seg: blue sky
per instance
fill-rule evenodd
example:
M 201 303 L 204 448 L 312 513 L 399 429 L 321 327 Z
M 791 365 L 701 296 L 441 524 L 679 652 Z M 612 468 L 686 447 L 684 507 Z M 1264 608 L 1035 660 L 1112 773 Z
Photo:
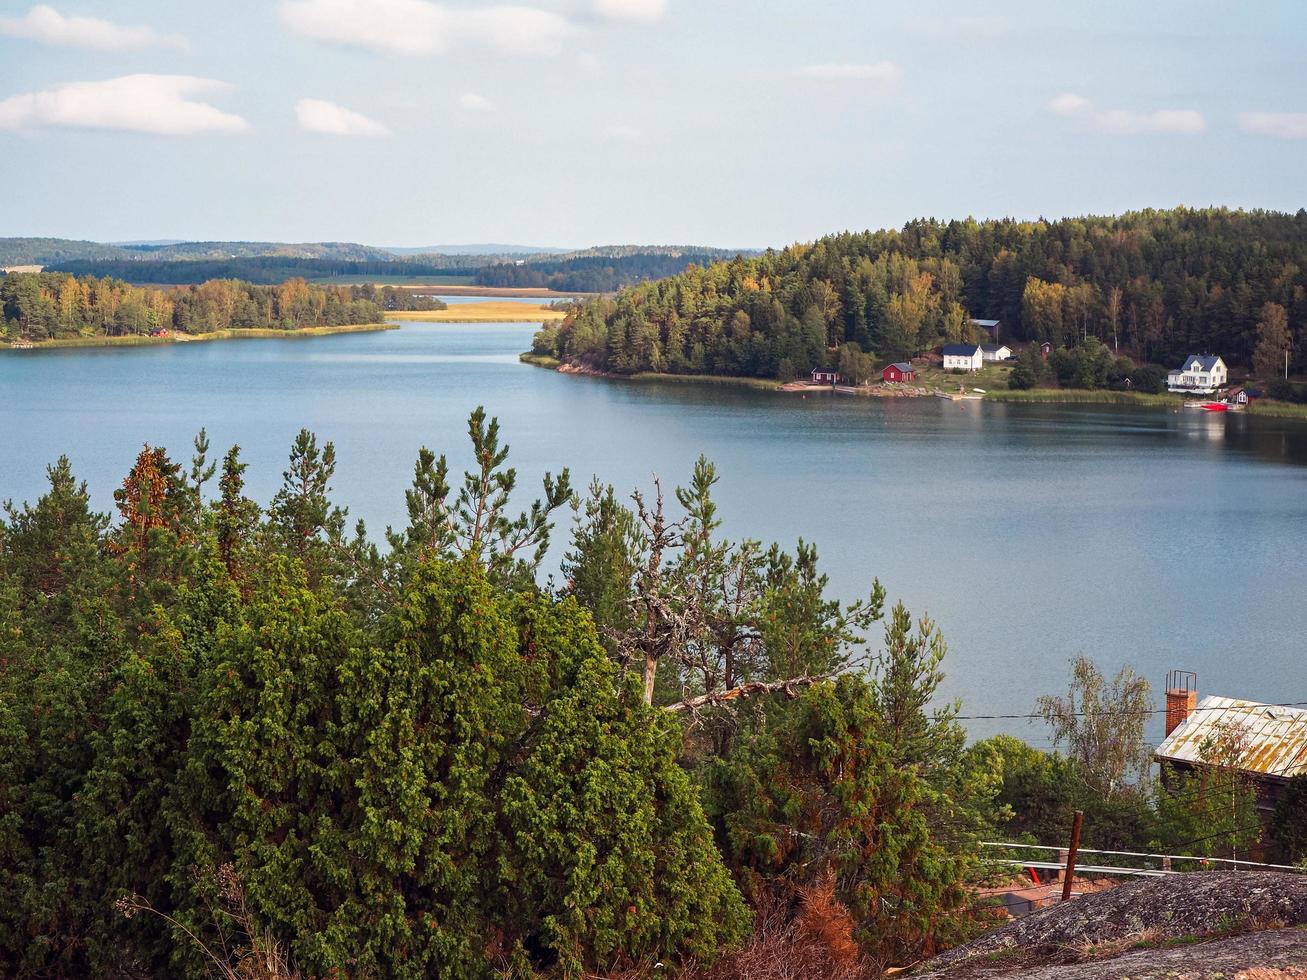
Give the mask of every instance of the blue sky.
M 624 242 L 762 246 L 807 239 L 838 229 L 895 226 L 914 216 L 1051 216 L 1186 204 L 1297 209 L 1307 204 L 1307 7 L 1299 0 L 1007 3 L 730 0 L 537 0 L 502 4 L 425 0 L 225 0 L 219 4 L 150 0 L 53 0 L 43 6 L 0 0 L 0 177 L 8 190 L 0 235 L 48 235 L 105 240 L 171 238 L 359 241 L 386 246 L 488 241 L 570 246 Z

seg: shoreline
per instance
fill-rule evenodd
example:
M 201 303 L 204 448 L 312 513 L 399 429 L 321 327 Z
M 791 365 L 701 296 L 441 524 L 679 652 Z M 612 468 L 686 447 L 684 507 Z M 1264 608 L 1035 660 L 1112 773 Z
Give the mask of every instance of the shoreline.
M 1109 404 L 1164 408 L 1182 407 L 1185 403 L 1184 395 L 1161 394 L 1101 389 L 1078 389 L 1034 388 L 1030 389 L 988 391 L 984 397 L 990 401 L 1017 404 Z
M 778 380 L 726 375 L 678 374 L 647 372 L 625 375 L 565 363 L 551 356 L 526 352 L 519 355 L 519 362 L 564 374 L 640 382 L 696 384 L 743 387 L 786 394 L 850 394 L 862 397 L 885 398 L 929 398 L 952 393 L 927 389 L 922 386 L 889 389 L 870 386 L 861 389 L 843 388 L 836 390 L 826 385 L 807 385 L 801 382 L 781 384 Z M 1159 394 L 1108 390 L 1036 388 L 1020 390 L 991 390 L 982 395 L 967 394 L 966 400 L 1011 404 L 1115 405 L 1164 410 L 1182 408 L 1188 403 L 1184 396 L 1170 393 Z M 1242 414 L 1302 421 L 1307 421 L 1307 406 L 1290 403 L 1259 401 L 1252 404 Z
M 141 336 L 60 338 L 38 342 L 29 347 L 0 344 L 0 353 L 19 352 L 32 352 L 59 349 L 159 346 L 238 339 L 300 339 L 337 334 L 375 332 L 398 329 L 400 325 L 391 323 L 377 323 L 306 327 L 287 330 L 275 328 L 233 328 L 202 334 L 172 334 L 166 337 Z

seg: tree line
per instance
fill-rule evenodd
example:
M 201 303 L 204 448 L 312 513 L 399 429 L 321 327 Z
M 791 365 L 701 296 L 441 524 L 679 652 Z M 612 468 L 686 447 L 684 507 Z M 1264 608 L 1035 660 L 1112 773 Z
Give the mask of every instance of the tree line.
M 264 285 L 276 285 L 292 278 L 323 280 L 338 277 L 374 277 L 380 280 L 397 277 L 468 276 L 485 262 L 484 258 L 475 257 L 443 256 L 436 262 L 419 259 L 360 260 L 271 256 L 240 256 L 218 259 L 203 258 L 181 259 L 75 259 L 48 265 L 45 271 L 113 278 L 134 284 L 195 285 L 214 279 L 236 279 Z
M 277 286 L 263 286 L 237 280 L 211 280 L 195 286 L 170 289 L 132 286 L 120 280 L 44 272 L 40 273 L 11 273 L 0 279 L 0 312 L 8 339 L 35 341 L 90 335 L 116 337 L 146 335 L 163 329 L 198 334 L 230 329 L 261 328 L 292 329 L 305 327 L 375 323 L 383 321 L 385 309 L 405 309 L 424 302 L 403 291 L 370 287 L 319 287 L 291 278 Z
M 567 977 L 674 967 L 693 977 L 739 950 L 782 964 L 804 947 L 804 975 L 876 976 L 966 938 L 994 921 L 972 889 L 993 877 L 978 843 L 1002 832 L 1060 844 L 1071 808 L 1088 809 L 1087 844 L 1173 846 L 1192 834 L 1208 854 L 1247 846 L 1249 798 L 1227 751 L 1213 750 L 1213 775 L 1168 798 L 1149 795 L 1142 732 L 1150 697 L 1131 674 L 1111 684 L 1079 664 L 1069 697 L 1041 704 L 1066 754 L 1042 753 L 1002 737 L 967 746 L 956 705 L 937 699 L 947 647 L 935 625 L 888 601 L 877 581 L 857 603 L 831 598 L 816 550 L 725 538 L 714 498 L 716 471 L 706 459 L 668 496 L 658 482 L 624 500 L 598 480 L 576 492 L 566 471 L 544 478 L 539 498 L 517 510 L 518 481 L 495 421 L 478 408 L 468 421 L 474 468 L 456 478 L 444 457 L 422 448 L 405 499 L 406 521 L 375 538 L 332 498 L 335 447 L 302 430 L 293 443 L 281 487 L 266 507 L 248 498 L 239 446 L 214 459 L 201 431 L 188 464 L 146 445 L 114 494 L 115 514 L 99 514 L 65 458 L 48 468 L 49 489 L 35 503 L 6 506 L 0 525 L 0 965 L 7 976 L 228 976 Z M 560 585 L 539 574 L 558 521 L 571 515 Z
M 1143 362 L 1168 362 L 1191 351 L 1220 353 L 1228 363 L 1267 370 L 1288 351 L 1291 371 L 1304 367 L 1301 341 L 1307 318 L 1307 213 L 1180 208 L 1057 220 L 916 220 L 897 230 L 839 234 L 754 257 L 721 261 L 592 302 L 558 325 L 540 331 L 535 351 L 614 372 L 712 373 L 787 378 L 836 362 L 836 350 L 849 344 L 882 360 L 903 357 L 940 342 L 976 340 L 969 318 L 1001 319 L 1006 341 L 1043 341 L 1069 349 L 1091 340 Z
M 603 249 L 600 254 L 583 253 L 569 256 L 532 258 L 520 263 L 497 263 L 486 265 L 476 273 L 477 285 L 504 288 L 548 288 L 555 291 L 592 293 L 613 291 L 639 282 L 676 275 L 690 266 L 703 266 L 732 254 L 716 249 L 652 250 Z

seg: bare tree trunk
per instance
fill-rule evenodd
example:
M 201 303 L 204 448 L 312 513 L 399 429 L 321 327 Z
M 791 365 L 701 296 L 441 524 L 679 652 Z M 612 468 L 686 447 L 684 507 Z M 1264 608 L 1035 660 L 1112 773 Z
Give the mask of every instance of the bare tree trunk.
M 781 692 L 791 699 L 797 697 L 799 688 L 813 685 L 829 679 L 829 675 L 804 675 L 806 676 L 771 682 L 750 682 L 731 689 L 699 695 L 665 707 L 668 712 L 677 713 L 695 710 L 702 707 L 733 701 L 743 697 Z
M 670 542 L 664 514 L 663 495 L 660 482 L 655 478 L 656 501 L 652 515 L 646 510 L 643 499 L 638 493 L 634 495 L 639 518 L 649 531 L 649 562 L 639 584 L 646 610 L 645 632 L 642 642 L 644 657 L 643 677 L 645 705 L 652 705 L 660 647 L 661 563 L 664 549 Z

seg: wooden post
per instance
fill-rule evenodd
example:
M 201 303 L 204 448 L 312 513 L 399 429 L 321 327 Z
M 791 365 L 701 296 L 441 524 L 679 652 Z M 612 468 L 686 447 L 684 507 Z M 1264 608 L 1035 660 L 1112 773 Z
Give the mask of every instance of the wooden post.
M 1067 854 L 1063 885 L 1062 897 L 1063 901 L 1069 900 L 1070 897 L 1083 819 L 1083 811 L 1077 809 L 1074 814 L 1070 844 Z

